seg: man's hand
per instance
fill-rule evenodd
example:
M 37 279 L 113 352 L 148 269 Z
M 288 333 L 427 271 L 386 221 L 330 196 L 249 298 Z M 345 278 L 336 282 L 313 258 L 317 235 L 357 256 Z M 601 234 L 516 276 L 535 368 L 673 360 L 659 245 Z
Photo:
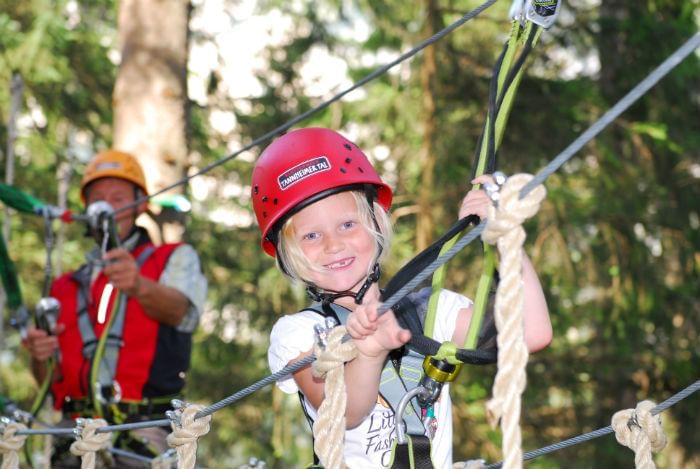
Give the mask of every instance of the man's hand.
M 106 264 L 103 271 L 115 288 L 123 292 L 130 297 L 139 296 L 142 280 L 137 263 L 131 254 L 125 248 L 117 248 L 107 252 L 103 258 Z
M 53 355 L 58 348 L 58 339 L 57 335 L 51 335 L 47 332 L 30 325 L 27 330 L 27 338 L 22 342 L 24 347 L 28 350 L 32 358 L 39 362 L 44 362 Z M 56 328 L 56 334 L 62 333 L 64 329 L 64 324 L 58 324 Z

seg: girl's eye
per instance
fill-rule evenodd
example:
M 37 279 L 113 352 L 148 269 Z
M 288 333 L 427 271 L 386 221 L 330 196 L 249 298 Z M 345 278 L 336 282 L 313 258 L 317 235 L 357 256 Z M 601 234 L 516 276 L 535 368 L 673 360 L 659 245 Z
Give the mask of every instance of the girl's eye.
M 303 236 L 302 239 L 305 240 L 314 240 L 318 238 L 318 233 L 314 232 L 310 233 L 308 233 Z
M 342 224 L 342 228 L 347 229 L 351 228 L 356 225 L 354 221 L 347 221 Z

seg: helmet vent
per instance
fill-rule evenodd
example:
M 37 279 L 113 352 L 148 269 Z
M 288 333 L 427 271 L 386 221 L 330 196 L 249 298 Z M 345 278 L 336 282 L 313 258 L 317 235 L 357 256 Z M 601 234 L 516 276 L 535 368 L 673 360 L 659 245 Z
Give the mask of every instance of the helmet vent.
M 262 198 L 262 202 L 267 202 L 269 200 L 268 197 L 269 196 L 263 196 Z
M 259 194 L 259 187 L 260 186 L 256 185 L 254 187 L 254 194 L 257 195 Z
M 350 164 L 352 162 L 352 158 L 348 157 L 345 159 L 345 163 L 348 164 Z
M 360 173 L 364 173 L 364 169 L 360 166 L 358 166 L 358 170 Z
M 277 199 L 279 198 L 274 198 L 273 200 L 273 204 L 276 205 L 277 205 L 279 200 Z
M 347 143 L 345 143 L 344 146 L 348 151 L 351 151 L 352 149 L 351 145 Z
M 347 173 L 347 170 L 346 169 L 341 167 L 340 170 L 340 172 L 345 173 L 343 174 Z

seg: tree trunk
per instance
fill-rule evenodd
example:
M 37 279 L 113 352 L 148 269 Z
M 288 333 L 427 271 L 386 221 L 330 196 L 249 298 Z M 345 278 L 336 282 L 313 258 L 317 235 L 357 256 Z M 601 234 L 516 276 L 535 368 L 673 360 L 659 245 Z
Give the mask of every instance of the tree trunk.
M 423 142 L 421 152 L 421 181 L 418 204 L 419 208 L 416 231 L 416 250 L 423 251 L 431 242 L 434 225 L 433 209 L 435 154 L 434 146 L 435 130 L 435 105 L 433 88 L 437 69 L 435 44 L 425 48 L 420 71 L 420 76 L 422 92 L 423 113 Z M 427 38 L 435 34 L 439 14 L 436 0 L 426 0 L 426 18 L 423 36 Z
M 134 153 L 144 167 L 150 194 L 165 188 L 186 175 L 188 144 L 186 131 L 187 113 L 187 91 L 186 86 L 188 47 L 188 24 L 191 7 L 188 0 L 120 0 L 118 20 L 121 60 L 113 97 L 114 115 L 114 147 Z M 183 230 L 182 218 L 173 215 L 173 209 L 154 209 L 154 218 L 157 224 L 157 232 L 150 230 L 161 241 L 171 242 L 181 239 Z M 166 193 L 171 196 L 185 192 L 182 185 Z

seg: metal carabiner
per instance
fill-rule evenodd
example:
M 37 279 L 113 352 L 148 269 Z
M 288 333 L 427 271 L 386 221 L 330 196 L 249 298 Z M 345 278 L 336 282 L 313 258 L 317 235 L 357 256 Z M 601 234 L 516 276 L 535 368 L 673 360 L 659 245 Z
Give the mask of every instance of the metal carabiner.
M 403 416 L 408 405 L 411 399 L 417 396 L 421 399 L 427 399 L 430 391 L 421 385 L 419 385 L 406 393 L 400 401 L 397 407 L 395 415 L 395 425 L 397 436 L 397 444 L 407 444 L 405 424 L 403 420 Z
M 525 18 L 529 21 L 546 29 L 551 28 L 557 18 L 560 8 L 560 0 L 527 0 L 525 7 Z

